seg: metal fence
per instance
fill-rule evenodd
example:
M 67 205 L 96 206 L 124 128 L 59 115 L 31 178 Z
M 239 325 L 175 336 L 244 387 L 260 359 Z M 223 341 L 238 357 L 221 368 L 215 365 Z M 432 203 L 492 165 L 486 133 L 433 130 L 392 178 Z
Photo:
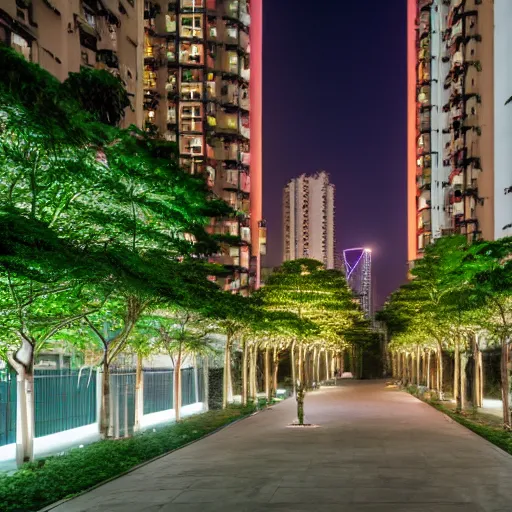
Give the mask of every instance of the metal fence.
M 196 391 L 195 368 L 188 368 L 181 371 L 182 385 L 182 406 L 190 405 L 197 402 Z
M 114 437 L 127 437 L 133 434 L 135 421 L 135 387 L 136 375 L 135 370 L 117 369 L 113 369 L 110 376 L 110 387 L 111 419 L 114 429 Z
M 16 387 L 16 376 L 15 372 L 8 368 L 0 369 L 0 446 L 1 446 L 16 442 L 16 402 L 17 398 Z
M 79 370 L 61 369 L 63 370 L 36 370 L 34 376 L 35 437 L 40 437 L 79 427 L 96 422 L 96 371 L 91 369 Z
M 148 414 L 170 409 L 174 408 L 173 401 L 173 370 L 165 369 L 144 370 L 144 386 L 143 390 L 144 394 L 144 414 Z
M 58 370 L 35 370 L 34 377 L 35 436 L 40 437 L 95 423 L 97 422 L 97 371 L 88 368 L 81 370 L 62 369 Z M 135 386 L 136 374 L 134 368 L 112 368 L 110 376 L 110 390 L 111 420 L 115 437 L 127 437 L 133 434 L 135 419 Z M 145 369 L 143 373 L 144 384 L 143 403 L 143 413 L 147 414 L 173 409 L 173 369 Z M 0 370 L 0 446 L 16 442 L 16 373 L 11 369 L 7 368 Z M 203 400 L 204 394 L 203 371 L 189 368 L 182 370 L 182 407 Z

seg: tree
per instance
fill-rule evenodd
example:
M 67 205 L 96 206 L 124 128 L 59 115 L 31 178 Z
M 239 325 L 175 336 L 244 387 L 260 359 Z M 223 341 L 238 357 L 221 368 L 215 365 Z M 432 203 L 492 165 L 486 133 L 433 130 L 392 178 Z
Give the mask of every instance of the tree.
M 301 259 L 286 262 L 278 269 L 273 272 L 267 281 L 266 286 L 262 288 L 257 299 L 268 311 L 294 314 L 298 319 L 291 346 L 292 361 L 295 356 L 295 351 L 298 350 L 298 359 L 296 381 L 297 414 L 300 425 L 304 424 L 304 402 L 307 385 L 307 380 L 306 365 L 308 349 L 316 347 L 315 343 L 340 342 L 344 331 L 360 313 L 353 301 L 342 273 L 334 270 L 326 270 L 320 261 L 308 259 Z
M 96 119 L 102 123 L 113 126 L 118 126 L 121 121 L 124 117 L 126 108 L 131 107 L 129 96 L 121 80 L 117 77 L 105 70 L 100 70 L 92 68 L 83 68 L 77 73 L 70 73 L 68 77 L 63 84 L 63 88 L 68 95 L 77 99 L 80 105 L 83 110 L 92 114 Z
M 186 308 L 174 308 L 174 310 L 157 312 L 152 316 L 159 334 L 160 344 L 170 357 L 173 364 L 174 392 L 174 397 L 173 401 L 176 421 L 180 421 L 181 417 L 182 391 L 181 369 L 184 362 L 189 359 L 207 355 L 213 351 L 211 344 L 211 334 L 216 330 L 213 322 L 194 311 Z

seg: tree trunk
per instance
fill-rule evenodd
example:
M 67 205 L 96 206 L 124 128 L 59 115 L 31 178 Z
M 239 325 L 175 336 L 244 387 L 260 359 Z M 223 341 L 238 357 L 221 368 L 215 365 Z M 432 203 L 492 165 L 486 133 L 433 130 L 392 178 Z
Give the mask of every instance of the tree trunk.
M 467 406 L 467 380 L 466 369 L 468 361 L 467 353 L 461 353 L 460 356 L 460 396 L 461 410 L 465 410 Z
M 298 379 L 297 394 L 296 398 L 297 402 L 297 411 L 298 421 L 300 425 L 304 425 L 304 412 L 305 390 L 306 392 L 305 385 L 304 365 L 303 350 L 304 352 L 302 345 L 299 345 L 298 368 Z
M 174 379 L 174 390 L 173 388 L 174 399 L 175 421 L 178 422 L 181 420 L 182 388 L 181 372 L 182 360 L 182 349 L 180 344 L 179 350 L 174 367 L 173 375 Z
M 477 412 L 478 407 L 482 407 L 481 398 L 481 356 L 478 344 L 477 336 L 478 335 L 474 334 L 471 339 L 472 346 L 473 364 L 473 371 L 472 394 L 472 404 L 474 412 Z
M 418 344 L 416 352 L 416 382 L 417 386 L 421 386 L 421 354 L 420 349 Z
M 278 382 L 279 359 L 279 352 L 277 348 L 278 347 L 274 347 L 273 352 L 273 356 L 272 379 L 272 390 L 273 396 L 277 396 Z
M 453 382 L 454 389 L 453 393 L 456 404 L 456 411 L 460 413 L 462 409 L 461 398 L 461 391 L 460 387 L 461 377 L 460 352 L 459 340 L 456 340 L 455 344 L 454 359 L 454 384 Z
M 511 429 L 510 407 L 509 402 L 510 384 L 509 380 L 508 359 L 508 344 L 506 339 L 502 339 L 501 344 L 501 389 L 502 393 L 503 413 L 503 422 L 506 429 Z
M 242 405 L 246 406 L 248 402 L 248 349 L 249 349 L 247 341 L 244 340 L 242 346 L 243 351 L 242 360 Z
M 270 405 L 272 400 L 272 393 L 271 370 L 271 360 L 270 347 L 266 347 L 264 357 L 265 382 L 265 393 L 267 404 Z
M 144 413 L 143 408 L 143 358 L 141 354 L 137 354 L 136 372 L 135 391 L 135 415 L 134 432 L 140 431 L 142 419 Z
M 110 375 L 110 365 L 108 362 L 107 354 L 105 354 L 103 365 L 102 394 L 100 421 L 100 434 L 102 438 L 110 438 L 113 436 L 113 432 L 111 418 Z
M 338 370 L 336 367 L 336 356 L 334 352 L 335 351 L 331 351 L 331 362 L 330 360 L 331 367 L 330 365 L 331 372 L 331 376 L 334 378 L 336 378 L 336 371 Z
M 426 385 L 427 389 L 431 389 L 431 354 L 430 350 L 428 350 L 426 356 Z
M 292 372 L 293 396 L 296 396 L 297 384 L 297 376 L 295 358 L 295 341 L 294 339 L 291 345 L 290 354 L 291 368 Z
M 397 381 L 398 380 L 401 378 L 401 354 L 397 352 L 395 354 L 395 373 L 394 377 Z
M 17 398 L 16 408 L 17 412 L 16 427 L 16 463 L 19 468 L 26 462 L 31 462 L 33 459 L 33 449 L 35 434 L 34 380 L 34 375 L 33 371 L 34 363 L 34 345 L 25 338 L 21 338 L 21 346 L 14 355 L 9 354 L 8 357 L 9 362 L 16 372 Z
M 443 358 L 442 347 L 441 343 L 438 343 L 439 347 L 437 353 L 438 362 L 437 381 L 437 389 L 439 397 L 439 400 L 444 400 L 443 377 Z
M 314 386 L 318 386 L 320 378 L 319 367 L 319 353 L 318 348 L 319 347 L 315 346 L 313 352 L 312 364 L 313 366 L 313 384 Z
M 256 368 L 257 364 L 256 360 L 257 356 L 257 344 L 254 344 L 254 347 L 251 347 L 249 351 L 249 365 L 250 363 L 249 370 L 249 397 L 253 402 L 257 400 L 257 391 L 258 393 L 257 387 Z
M 326 381 L 328 381 L 330 380 L 329 361 L 329 354 L 327 348 L 325 351 L 325 377 Z
M 224 410 L 226 408 L 230 400 L 230 395 L 232 394 L 232 390 L 230 394 L 231 374 L 231 348 L 232 342 L 230 333 L 228 334 L 226 340 L 224 356 L 223 386 L 223 401 L 222 406 Z

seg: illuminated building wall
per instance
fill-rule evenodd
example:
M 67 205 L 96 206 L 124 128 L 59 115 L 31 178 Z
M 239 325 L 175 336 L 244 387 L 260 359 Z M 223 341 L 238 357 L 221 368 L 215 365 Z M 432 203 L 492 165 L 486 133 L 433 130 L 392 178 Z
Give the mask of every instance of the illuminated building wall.
M 372 279 L 371 256 L 371 250 L 362 248 L 352 248 L 343 251 L 343 258 L 347 282 L 349 286 L 360 305 L 367 319 L 372 319 L 374 310 L 373 303 L 373 288 Z
M 210 232 L 236 235 L 243 241 L 235 246 L 225 246 L 214 260 L 232 267 L 233 274 L 220 284 L 227 289 L 244 294 L 260 285 L 260 255 L 266 252 L 266 226 L 262 216 L 262 44 L 263 0 L 1 0 L 0 5 L 0 40 L 13 47 L 31 61 L 39 64 L 61 80 L 82 67 L 104 68 L 122 79 L 132 99 L 133 110 L 127 109 L 124 125 L 136 124 L 149 132 L 177 143 L 182 167 L 192 173 L 203 173 L 214 192 L 229 203 L 239 214 L 235 217 L 211 224 Z
M 495 111 L 502 121 L 497 121 L 501 130 L 508 130 L 508 119 L 504 104 L 495 104 L 495 91 L 500 89 L 502 98 L 506 95 L 504 88 L 511 83 L 506 79 L 508 67 L 496 58 L 507 56 L 511 49 L 506 35 L 511 8 L 507 0 L 495 2 L 491 0 L 408 0 L 408 89 L 409 93 L 408 132 L 408 255 L 410 261 L 420 257 L 426 245 L 439 236 L 464 233 L 470 241 L 481 238 L 492 239 L 506 234 L 499 224 L 504 222 L 503 209 L 497 204 L 504 201 L 500 183 L 507 187 L 507 169 L 510 164 L 508 144 L 495 129 Z M 510 212 L 508 223 L 512 221 L 512 201 L 507 201 Z M 501 159 L 500 167 L 495 166 L 495 155 Z
M 133 110 L 127 109 L 124 123 L 126 127 L 132 124 L 142 125 L 142 79 L 142 49 L 143 15 L 142 3 L 131 0 L 1 0 L 0 5 L 0 41 L 15 49 L 30 61 L 40 65 L 61 81 L 65 80 L 70 72 L 78 72 L 81 67 L 90 67 L 103 68 L 120 77 L 132 98 Z
M 329 175 L 323 171 L 311 176 L 302 175 L 292 180 L 286 185 L 283 195 L 283 261 L 301 258 L 310 258 L 322 261 L 327 268 L 331 269 L 335 267 L 334 202 L 335 185 L 329 183 Z
M 232 267 L 234 273 L 222 283 L 225 289 L 246 294 L 251 289 L 259 286 L 260 254 L 265 251 L 266 229 L 262 217 L 262 143 L 261 139 L 262 95 L 262 0 L 169 0 L 145 2 L 144 83 L 144 128 L 151 133 L 160 133 L 168 140 L 177 142 L 181 166 L 190 172 L 204 174 L 214 192 L 232 206 L 238 213 L 237 217 L 212 223 L 211 233 L 236 235 L 241 238 L 242 244 L 227 246 L 212 260 Z

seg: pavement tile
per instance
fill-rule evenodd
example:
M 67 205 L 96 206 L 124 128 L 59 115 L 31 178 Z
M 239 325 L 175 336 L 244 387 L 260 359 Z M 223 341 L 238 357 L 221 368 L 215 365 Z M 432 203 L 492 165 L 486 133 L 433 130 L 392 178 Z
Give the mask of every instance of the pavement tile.
M 386 389 L 383 382 L 351 382 L 310 394 L 305 398 L 308 421 L 321 425 L 318 429 L 295 432 L 285 427 L 295 419 L 295 404 L 293 399 L 245 420 L 58 507 L 53 512 L 182 512 L 259 512 L 263 511 L 330 512 L 512 512 L 512 458 L 455 423 L 448 421 L 442 414 L 400 391 Z

